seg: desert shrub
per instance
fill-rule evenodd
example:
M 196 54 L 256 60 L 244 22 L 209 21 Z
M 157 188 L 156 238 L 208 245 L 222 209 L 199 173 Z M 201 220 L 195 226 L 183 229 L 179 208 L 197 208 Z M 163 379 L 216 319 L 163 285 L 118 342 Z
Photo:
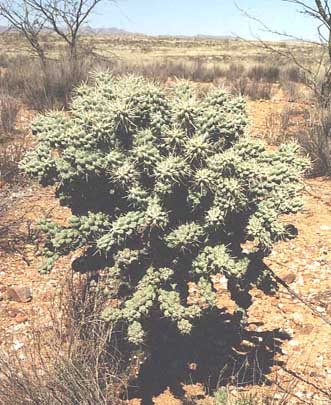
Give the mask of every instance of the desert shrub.
M 18 183 L 23 184 L 26 179 L 22 174 L 22 172 L 19 168 L 19 163 L 27 152 L 29 143 L 26 134 L 21 134 L 23 135 L 18 136 L 11 140 L 0 145 L 0 183 L 4 182 L 7 183 Z
M 302 111 L 298 110 L 291 106 L 286 106 L 279 110 L 272 110 L 267 114 L 265 118 L 265 122 L 266 132 L 264 138 L 269 144 L 278 146 L 284 143 L 292 141 L 297 141 L 299 128 L 303 123 L 298 124 L 297 117 L 302 115 Z
M 247 76 L 243 75 L 231 80 L 227 79 L 225 82 L 225 87 L 229 88 L 232 94 L 238 96 L 246 96 L 253 100 L 260 100 L 262 99 L 267 100 L 271 99 L 272 91 L 272 84 L 268 82 L 262 81 L 254 81 L 250 80 Z
M 156 321 L 161 319 L 170 328 L 177 328 L 178 333 L 185 335 L 212 309 L 216 309 L 216 294 L 212 281 L 213 274 L 222 273 L 228 279 L 228 287 L 238 305 L 238 316 L 245 314 L 247 294 L 254 285 L 268 292 L 272 287 L 269 273 L 261 261 L 271 250 L 274 242 L 289 235 L 288 228 L 280 219 L 280 215 L 297 212 L 302 206 L 298 193 L 301 175 L 308 162 L 299 156 L 297 145 L 285 145 L 275 152 L 269 151 L 262 142 L 245 135 L 246 117 L 244 100 L 232 97 L 216 87 L 200 99 L 185 81 L 167 89 L 138 77 L 112 78 L 107 72 L 95 76 L 94 86 L 80 86 L 73 101 L 71 116 L 56 111 L 42 116 L 33 123 L 33 131 L 39 142 L 38 147 L 27 155 L 21 165 L 27 173 L 37 178 L 43 186 L 56 185 L 56 194 L 62 204 L 71 208 L 73 214 L 67 227 L 43 219 L 40 224 L 46 238 L 44 249 L 46 259 L 40 272 L 48 272 L 60 256 L 79 250 L 79 257 L 73 261 L 73 269 L 81 272 L 94 271 L 97 285 L 99 269 L 103 269 L 107 275 L 102 284 L 108 300 L 101 317 L 113 325 L 122 325 L 130 343 L 136 346 L 148 341 L 148 335 Z M 188 284 L 196 283 L 200 298 L 199 303 L 188 303 Z M 253 241 L 251 249 L 242 247 L 246 241 Z
M 193 80 L 199 82 L 211 82 L 214 80 L 215 76 L 215 72 L 214 67 L 210 66 L 209 65 L 204 63 L 201 59 L 196 59 L 198 60 L 195 60 L 192 66 L 192 73 L 191 75 Z
M 225 82 L 225 86 L 229 88 L 232 94 L 236 96 L 244 96 L 246 93 L 247 88 L 249 85 L 249 79 L 245 76 L 239 76 L 239 77 L 231 79 L 226 79 Z
M 302 89 L 299 88 L 297 83 L 291 81 L 283 80 L 282 79 L 281 86 L 285 97 L 288 101 L 292 102 L 296 102 L 302 95 Z
M 227 70 L 226 75 L 226 77 L 230 80 L 234 79 L 240 76 L 243 76 L 246 70 L 244 65 L 239 63 L 230 63 Z
M 11 58 L 5 53 L 1 53 L 0 56 L 0 67 L 3 68 L 8 68 L 8 67 L 10 64 Z
M 1 124 L 2 134 L 5 136 L 12 134 L 15 128 L 16 121 L 18 113 L 20 109 L 20 105 L 18 101 L 14 98 L 8 95 L 4 95 L 0 97 L 0 112 Z
M 254 65 L 249 68 L 247 72 L 247 76 L 252 80 L 255 81 L 259 81 L 264 80 L 268 82 L 274 83 L 278 81 L 280 75 L 280 71 L 279 67 L 271 65 L 266 65 L 260 64 L 258 65 Z
M 21 56 L 14 59 L 6 71 L 1 74 L 0 79 L 0 88 L 5 92 L 20 100 L 30 108 L 39 111 L 47 110 L 53 108 L 59 108 L 63 107 L 67 108 L 73 88 L 83 81 L 87 79 L 89 71 L 95 66 L 94 61 L 90 58 L 81 57 L 80 61 L 78 65 L 79 67 L 73 75 L 66 57 L 64 56 L 57 60 L 50 60 L 47 67 L 47 71 L 45 72 L 39 62 L 35 59 L 24 56 Z
M 298 83 L 305 83 L 305 75 L 301 68 L 294 64 L 286 67 L 282 69 L 282 76 L 285 82 L 286 81 L 290 81 Z
M 263 100 L 261 99 L 267 100 L 271 99 L 272 88 L 272 84 L 268 82 L 260 81 L 252 81 L 248 82 L 244 90 L 244 95 L 246 95 L 253 100 Z
M 324 108 L 317 105 L 316 107 L 306 112 L 308 113 L 302 129 L 298 135 L 298 140 L 303 149 L 308 153 L 313 163 L 313 169 L 312 173 L 316 175 L 331 175 L 331 113 L 329 108 Z
M 214 64 L 209 64 L 205 63 L 198 58 L 198 59 L 192 61 L 180 60 L 162 59 L 151 62 L 130 63 L 130 62 L 119 60 L 114 60 L 110 62 L 110 69 L 114 75 L 133 74 L 140 75 L 151 79 L 156 77 L 161 81 L 166 81 L 170 78 L 185 79 L 200 82 L 211 82 L 216 78 L 220 76 L 221 70 Z
M 170 77 L 185 78 L 189 77 L 190 74 L 188 70 L 188 67 L 184 61 L 162 60 L 147 63 L 143 63 L 140 65 L 134 65 L 133 68 L 129 68 L 126 72 L 119 71 L 118 73 L 122 74 L 127 72 L 135 74 L 142 75 L 145 77 L 150 78 L 156 77 L 161 80 L 166 81 Z

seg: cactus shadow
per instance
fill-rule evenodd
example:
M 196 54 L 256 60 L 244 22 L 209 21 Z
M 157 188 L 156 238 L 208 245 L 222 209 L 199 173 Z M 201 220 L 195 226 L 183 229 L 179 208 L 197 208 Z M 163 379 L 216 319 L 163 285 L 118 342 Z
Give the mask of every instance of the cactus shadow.
M 182 336 L 163 319 L 149 333 L 149 351 L 147 359 L 141 368 L 135 386 L 129 390 L 129 398 L 142 398 L 142 405 L 153 405 L 153 397 L 160 395 L 169 387 L 172 393 L 180 399 L 184 396 L 183 385 L 200 383 L 212 390 L 230 384 L 239 386 L 269 384 L 268 375 L 271 371 L 272 366 L 277 365 L 281 366 L 282 362 L 275 359 L 276 355 L 282 353 L 281 346 L 284 341 L 290 339 L 289 335 L 277 329 L 259 332 L 250 330 L 240 327 L 239 319 L 234 315 L 228 314 L 221 309 L 216 309 L 200 320 L 189 336 Z

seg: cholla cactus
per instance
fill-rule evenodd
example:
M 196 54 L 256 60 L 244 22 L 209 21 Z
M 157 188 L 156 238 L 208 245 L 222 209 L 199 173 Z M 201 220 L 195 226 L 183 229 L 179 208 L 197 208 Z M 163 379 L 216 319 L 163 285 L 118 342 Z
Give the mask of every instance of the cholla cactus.
M 280 219 L 281 214 L 294 213 L 302 207 L 298 196 L 301 175 L 307 166 L 307 161 L 298 155 L 298 148 L 293 145 L 282 146 L 277 152 L 270 152 L 260 140 L 250 138 L 245 134 L 246 118 L 244 100 L 232 98 L 217 87 L 201 99 L 186 82 L 168 90 L 138 77 L 115 78 L 104 73 L 96 77 L 93 85 L 79 88 L 73 101 L 71 114 L 51 113 L 40 117 L 32 126 L 40 145 L 26 157 L 21 165 L 27 173 L 38 178 L 42 185 L 56 185 L 58 197 L 63 204 L 71 208 L 73 215 L 69 226 L 63 227 L 45 220 L 40 223 L 46 235 L 45 250 L 46 261 L 42 271 L 49 271 L 57 258 L 78 249 L 85 249 L 84 260 L 78 261 L 86 269 L 94 260 L 98 260 L 108 277 L 107 291 L 113 299 L 103 312 L 103 319 L 126 323 L 129 341 L 136 345 L 144 340 L 146 323 L 154 316 L 167 318 L 177 326 L 180 334 L 190 333 L 195 321 L 216 304 L 216 295 L 212 281 L 213 275 L 221 273 L 229 280 L 229 287 L 246 292 L 251 286 L 247 272 L 251 272 L 254 257 L 267 255 L 275 241 L 286 237 L 287 228 Z M 200 304 L 189 304 L 188 282 L 194 282 L 199 290 Z M 256 284 L 263 284 L 265 274 L 257 265 L 254 269 Z M 248 239 L 254 242 L 250 252 L 242 247 Z

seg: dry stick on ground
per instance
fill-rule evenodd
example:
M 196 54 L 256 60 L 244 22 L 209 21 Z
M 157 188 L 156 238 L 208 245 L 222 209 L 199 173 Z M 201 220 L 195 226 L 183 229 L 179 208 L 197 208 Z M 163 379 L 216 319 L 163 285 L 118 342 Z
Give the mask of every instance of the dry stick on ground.
M 283 370 L 287 372 L 289 374 L 306 384 L 311 386 L 318 391 L 323 394 L 328 398 L 330 399 L 331 395 L 330 396 L 330 392 L 326 391 L 318 386 L 314 383 L 306 380 L 298 374 L 286 368 L 283 368 Z
M 324 315 L 320 313 L 315 309 L 314 305 L 305 298 L 296 293 L 295 291 L 291 289 L 285 281 L 278 276 L 270 269 L 271 270 L 271 274 L 275 281 L 278 285 L 282 285 L 289 293 L 292 297 L 298 300 L 305 305 L 316 315 L 328 325 L 331 326 L 331 320 L 327 317 Z M 276 264 L 284 268 L 287 268 L 283 264 L 277 261 L 274 261 Z
M 307 400 L 302 398 L 295 393 L 295 389 L 298 385 L 298 381 L 300 381 L 315 388 L 317 391 L 328 397 L 326 398 L 330 398 L 330 394 L 324 390 L 320 388 L 315 384 L 308 381 L 307 381 L 297 374 L 291 371 L 284 367 L 281 369 L 283 370 L 288 374 L 293 377 L 293 379 L 289 381 L 287 387 L 284 387 L 281 382 L 279 382 L 273 379 L 272 382 L 274 384 L 285 394 L 290 397 L 294 398 L 300 402 L 298 403 L 308 404 L 306 405 L 311 405 L 311 400 L 309 399 Z M 280 404 L 288 404 L 287 399 L 286 397 L 285 399 L 281 399 L 285 402 L 280 402 Z
M 323 200 L 321 196 L 316 194 L 308 189 L 307 186 L 308 185 L 304 185 L 305 192 L 314 198 L 319 200 L 319 201 L 325 205 L 330 206 L 331 208 L 331 202 L 330 202 Z
M 297 390 L 296 388 L 299 382 L 300 381 L 307 385 L 312 387 L 321 394 L 325 395 L 328 399 L 331 398 L 331 394 L 324 389 L 320 387 L 313 382 L 307 380 L 303 377 L 297 373 L 289 369 L 286 363 L 280 368 L 285 372 L 292 377 L 286 384 L 284 387 L 284 380 L 280 375 L 280 380 L 278 380 L 278 376 L 276 372 L 275 377 L 271 380 L 273 384 L 279 388 L 285 396 L 285 398 L 282 398 L 279 404 L 288 404 L 287 399 L 291 397 L 297 399 L 298 403 L 311 404 L 311 399 L 305 399 L 297 395 Z M 304 368 L 302 371 L 302 374 L 306 373 L 308 365 L 308 360 L 306 360 Z M 310 348 L 310 354 L 314 352 L 313 346 Z

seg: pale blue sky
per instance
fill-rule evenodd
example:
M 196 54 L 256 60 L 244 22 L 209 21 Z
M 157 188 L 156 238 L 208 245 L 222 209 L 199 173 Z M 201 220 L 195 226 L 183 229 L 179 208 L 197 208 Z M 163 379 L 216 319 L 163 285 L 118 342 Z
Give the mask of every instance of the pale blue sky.
M 96 27 L 115 27 L 125 29 L 129 31 L 155 35 L 162 35 L 166 34 L 173 35 L 194 35 L 198 34 L 219 35 L 237 35 L 251 38 L 251 32 L 265 38 L 270 39 L 270 34 L 264 33 L 258 29 L 256 24 L 245 17 L 241 13 L 236 7 L 234 0 L 118 0 L 118 4 L 114 5 L 106 1 L 98 9 L 97 13 L 89 20 L 90 25 Z M 235 0 L 238 5 L 253 15 L 261 19 L 272 28 L 310 39 L 316 37 L 315 25 L 309 18 L 298 13 L 298 6 L 285 3 L 281 0 Z

